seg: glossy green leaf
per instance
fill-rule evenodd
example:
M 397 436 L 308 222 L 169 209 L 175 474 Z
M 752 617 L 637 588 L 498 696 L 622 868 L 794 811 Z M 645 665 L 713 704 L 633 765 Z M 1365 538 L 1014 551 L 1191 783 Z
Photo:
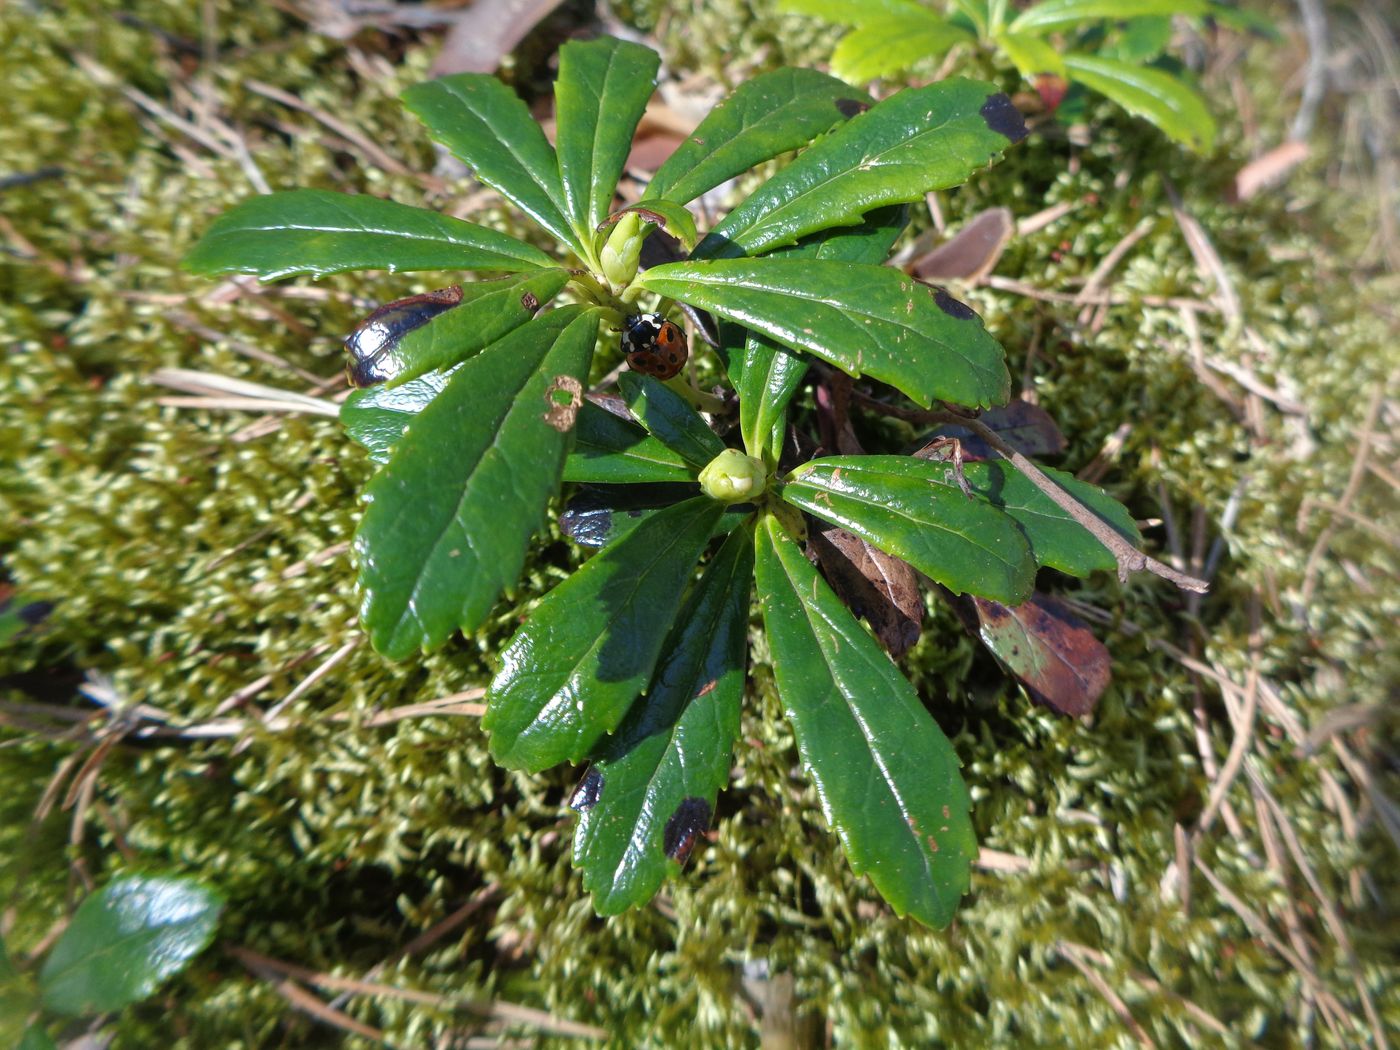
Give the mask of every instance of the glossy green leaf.
M 421 376 L 397 387 L 379 386 L 352 392 L 340 408 L 340 420 L 350 438 L 365 448 L 374 462 L 387 463 L 393 447 L 402 436 L 411 419 L 419 414 L 447 384 L 451 372 L 438 372 Z
M 1100 19 L 1125 20 L 1144 16 L 1181 14 L 1186 15 L 1204 14 L 1208 6 L 1205 0 L 1043 0 L 1021 13 L 1009 26 L 1010 32 L 1042 34 L 1056 30 L 1073 28 L 1085 22 Z
M 1172 138 L 1199 152 L 1208 151 L 1214 144 L 1216 125 L 1203 98 L 1183 80 L 1157 69 L 1093 55 L 1070 54 L 1065 56 L 1065 63 L 1071 79 L 1105 96 L 1131 113 L 1149 121 Z
M 536 772 L 565 761 L 580 762 L 606 733 L 613 732 L 649 681 L 698 559 L 724 510 L 723 505 L 702 496 L 668 508 L 645 522 L 619 542 L 603 550 L 545 597 L 501 654 L 502 668 L 490 685 L 482 726 L 490 733 L 490 751 L 497 762 L 509 768 Z
M 1113 554 L 1024 475 L 1009 464 L 999 460 L 965 464 L 964 475 L 972 491 L 1002 509 L 1022 527 L 1038 565 L 1050 567 L 1083 578 L 1094 571 L 1115 571 L 1117 566 Z M 1125 507 L 1097 487 L 1077 479 L 1065 472 L 1042 466 L 1041 470 L 1067 492 L 1099 516 L 1132 545 L 1140 548 L 1142 541 L 1133 519 Z M 951 467 L 945 463 L 937 465 L 945 479 Z
M 614 914 L 649 901 L 669 871 L 684 860 L 696 838 L 708 829 L 718 791 L 727 784 L 734 741 L 739 734 L 754 557 L 752 532 L 746 528 L 733 533 L 710 564 L 674 623 L 649 688 L 593 763 L 572 803 L 581 811 L 572 855 L 599 914 Z
M 662 165 L 648 185 L 647 195 L 685 203 L 760 163 L 800 147 L 870 105 L 869 96 L 832 77 L 811 69 L 779 68 L 746 81 L 716 107 Z
M 809 15 L 838 25 L 859 26 L 871 21 L 902 17 L 913 19 L 927 18 L 932 12 L 913 0 L 779 0 L 778 9 L 783 12 Z
M 774 258 L 674 263 L 652 268 L 639 278 L 644 287 L 730 319 L 792 348 L 814 354 L 853 376 L 867 375 L 894 386 L 924 406 L 938 399 L 969 405 L 988 406 L 1006 401 L 1011 384 L 1001 345 L 985 330 L 978 315 L 942 290 L 922 285 L 893 268 L 831 261 Z
M 1007 513 L 981 500 L 969 499 L 949 477 L 952 467 L 911 457 L 887 456 L 825 457 L 795 469 L 782 489 L 783 498 L 819 518 L 846 529 L 873 546 L 904 561 L 954 592 L 975 594 L 1011 604 L 1022 602 L 1031 594 L 1036 566 L 1023 531 Z
M 563 481 L 606 484 L 622 484 L 694 481 L 698 470 L 686 462 L 680 455 L 640 428 L 585 400 L 576 422 L 574 447 L 564 466 Z
M 352 357 L 352 381 L 359 385 L 382 381 L 393 388 L 427 373 L 450 368 L 485 348 L 535 317 L 539 307 L 555 297 L 571 279 L 567 270 L 554 268 L 490 281 L 481 281 L 460 286 L 461 300 L 455 305 L 438 309 L 430 319 L 403 333 L 396 332 L 396 317 L 381 318 L 385 307 L 365 321 L 346 342 Z
M 555 84 L 558 166 L 568 213 L 581 237 L 589 237 L 610 213 L 613 197 L 632 144 L 634 132 L 655 86 L 660 57 L 649 48 L 609 36 L 585 42 L 571 41 L 559 50 L 559 75 Z
M 38 978 L 42 1003 L 46 1009 L 72 1017 L 118 1010 L 151 994 L 167 978 L 179 972 L 212 941 L 223 904 L 223 896 L 195 880 L 175 877 L 124 877 L 113 881 L 84 900 L 46 960 Z
M 795 244 L 774 250 L 766 257 L 774 259 L 801 258 L 822 261 L 853 262 L 880 265 L 886 262 L 895 243 L 908 224 L 908 206 L 894 205 L 869 212 L 858 225 L 825 229 L 804 237 Z
M 1102 56 L 1137 63 L 1151 62 L 1163 54 L 1170 45 L 1174 30 L 1172 17 L 1164 15 L 1135 18 L 1122 24 L 1110 45 L 1099 48 L 1097 53 Z
M 1048 74 L 1065 78 L 1067 74 L 1063 58 L 1056 49 L 1038 37 L 1022 33 L 1005 32 L 999 35 L 996 41 L 1023 77 L 1033 81 L 1038 75 Z
M 756 577 L 779 695 L 794 732 L 804 766 L 816 786 L 825 815 L 839 835 L 853 871 L 869 877 L 894 910 L 932 926 L 947 926 L 968 884 L 976 843 L 969 815 L 970 801 L 954 750 L 907 681 L 826 584 L 794 541 L 770 515 L 759 522 Z
M 724 449 L 725 445 L 692 406 L 679 394 L 652 376 L 626 370 L 618 376 L 619 386 L 631 412 L 648 432 L 696 468 L 703 468 Z
M 693 255 L 702 258 L 754 255 L 792 242 L 818 229 L 856 224 L 865 213 L 881 206 L 920 200 L 928 191 L 957 185 L 997 159 L 1006 147 L 1025 136 L 1024 122 L 1010 100 L 989 84 L 954 77 L 925 87 L 902 91 L 858 115 L 809 148 L 738 206 L 700 244 Z
M 948 6 L 954 13 L 953 17 L 962 19 L 969 23 L 979 35 L 984 35 L 989 29 L 989 12 L 987 0 L 949 0 Z
M 682 248 L 687 252 L 694 248 L 698 237 L 693 215 L 682 203 L 650 196 L 645 199 L 616 212 L 603 224 L 604 228 L 611 226 L 622 216 L 630 212 L 635 212 L 645 221 L 651 223 L 678 241 Z
M 780 459 L 787 408 L 807 372 L 809 363 L 804 356 L 790 351 L 759 333 L 749 332 L 742 351 L 741 381 L 735 384 L 740 400 L 740 430 L 746 453 L 761 460 L 766 455 L 771 465 Z
M 493 75 L 466 73 L 443 77 L 408 88 L 401 96 L 407 109 L 423 122 L 431 136 L 471 169 L 478 180 L 501 193 L 558 240 L 582 256 L 581 245 L 565 216 L 566 206 L 555 153 L 523 101 Z
M 482 621 L 504 588 L 517 581 L 531 534 L 542 524 L 547 502 L 557 489 L 573 422 L 546 419 L 558 406 L 557 391 L 574 396 L 587 376 L 596 337 L 597 313 L 566 306 L 523 326 L 454 371 L 445 388 L 409 424 L 386 464 L 364 489 L 368 507 L 355 534 L 354 549 L 360 566 L 361 618 L 376 650 L 390 659 L 404 659 L 416 649 L 432 650 L 457 630 L 471 631 Z
M 419 271 L 424 270 L 474 270 L 526 271 L 554 265 L 541 250 L 491 229 L 434 212 L 366 195 L 353 195 L 321 190 L 296 190 L 252 197 L 219 216 L 183 261 L 184 268 L 198 274 L 249 273 L 267 281 L 298 274 L 317 276 L 355 270 Z
M 906 69 L 921 59 L 940 56 L 958 44 L 973 42 L 976 38 L 965 29 L 939 18 L 930 11 L 920 8 L 922 15 L 916 18 L 896 16 L 866 21 L 843 38 L 832 53 L 831 68 L 834 74 L 851 83 L 862 83 Z
M 599 548 L 615 543 L 644 522 L 680 500 L 695 495 L 695 490 L 686 486 L 678 497 L 670 492 L 681 486 L 669 485 L 629 485 L 619 488 L 610 486 L 606 488 L 585 487 L 571 498 L 559 516 L 560 531 L 580 546 Z M 728 535 L 740 526 L 754 511 L 753 505 L 735 504 L 729 506 L 715 528 L 711 538 Z

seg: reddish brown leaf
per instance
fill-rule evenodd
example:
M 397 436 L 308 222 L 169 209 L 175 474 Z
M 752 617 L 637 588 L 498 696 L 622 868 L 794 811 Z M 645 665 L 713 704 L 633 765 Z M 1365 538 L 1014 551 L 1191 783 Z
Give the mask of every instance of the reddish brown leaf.
M 1034 700 L 1060 713 L 1078 717 L 1092 712 L 1111 679 L 1111 661 L 1106 647 L 1055 598 L 1036 592 L 1029 601 L 1013 608 L 982 598 L 972 598 L 980 625 L 977 633 L 984 644 L 1023 686 Z
M 1034 79 L 1034 86 L 1047 113 L 1054 113 L 1063 100 L 1069 88 L 1068 82 L 1063 78 L 1053 74 L 1039 74 Z
M 963 279 L 975 282 L 992 271 L 1015 230 L 1015 222 L 1009 208 L 997 207 L 982 212 L 969 221 L 954 237 L 908 264 L 906 271 L 923 280 Z
M 808 550 L 816 559 L 832 588 L 853 613 L 866 619 L 885 648 L 897 659 L 908 651 L 920 638 L 923 605 L 915 571 L 905 562 L 879 551 L 848 531 L 812 518 L 808 531 Z
M 505 55 L 509 54 L 532 29 L 559 4 L 561 0 L 476 0 L 473 4 L 456 15 L 429 72 L 431 77 L 467 72 L 494 73 Z

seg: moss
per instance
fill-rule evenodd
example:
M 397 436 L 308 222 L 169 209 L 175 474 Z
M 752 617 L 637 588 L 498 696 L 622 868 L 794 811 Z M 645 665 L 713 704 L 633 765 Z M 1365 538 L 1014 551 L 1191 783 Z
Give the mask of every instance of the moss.
M 1344 522 L 1319 573 L 1306 627 L 1293 614 L 1322 514 L 1295 525 L 1307 497 L 1335 500 L 1344 486 L 1370 392 L 1395 368 L 1393 337 L 1375 311 L 1388 285 L 1351 279 L 1322 235 L 1332 203 L 1311 182 L 1242 207 L 1221 202 L 1238 153 L 1193 161 L 1109 107 L 1072 172 L 1064 142 L 1038 136 L 947 202 L 954 221 L 995 203 L 1024 216 L 1061 201 L 1076 208 L 1044 231 L 1013 242 L 998 272 L 1050 289 L 1072 287 L 1141 219 L 1154 225 L 1114 275 L 1118 294 L 1196 297 L 1208 292 L 1165 204 L 1168 177 L 1212 235 L 1265 349 L 1211 312 L 1200 317 L 1208 352 L 1297 391 L 1307 422 L 1269 410 L 1252 434 L 1195 379 L 1179 311 L 1133 304 L 1108 311 L 1100 328 L 1076 324 L 1077 309 L 980 289 L 969 293 L 1022 372 L 1034 341 L 1033 390 L 1070 437 L 1064 467 L 1082 469 L 1125 421 L 1133 425 L 1105 482 L 1145 520 L 1171 513 L 1189 538 L 1191 507 L 1203 506 L 1210 537 L 1242 475 L 1249 477 L 1214 593 L 1191 618 L 1181 596 L 1150 580 L 1089 580 L 1075 596 L 1109 611 L 1116 679 L 1091 726 L 1057 719 L 1026 702 L 940 608 L 907 666 L 964 759 L 981 843 L 1028 860 L 1023 872 L 979 871 L 954 928 L 938 934 L 897 919 L 845 864 L 804 781 L 761 658 L 716 832 L 657 906 L 607 921 L 595 917 L 568 862 L 567 769 L 529 778 L 495 769 L 470 718 L 414 718 L 371 729 L 370 714 L 479 685 L 522 610 L 567 572 L 574 554 L 557 536 L 538 550 L 517 593 L 482 632 L 424 660 L 389 667 L 360 645 L 284 710 L 292 728 L 232 739 L 123 744 L 106 757 L 81 855 L 100 879 L 132 866 L 200 874 L 230 897 L 220 939 L 316 969 L 361 977 L 485 887 L 492 896 L 450 935 L 379 973 L 385 983 L 468 998 L 499 996 L 608 1028 L 616 1045 L 752 1045 L 758 1027 L 741 982 L 745 964 L 793 975 L 800 1012 L 820 1018 L 840 1045 L 1129 1045 L 1119 1017 L 1054 948 L 1069 939 L 1108 953 L 1107 978 L 1160 1046 L 1195 1044 L 1202 1036 L 1178 999 L 1129 984 L 1128 972 L 1146 973 L 1266 1047 L 1302 1043 L 1301 980 L 1198 879 L 1190 916 L 1158 891 L 1179 823 L 1190 825 L 1210 788 L 1197 754 L 1191 677 L 1153 641 L 1193 650 L 1241 682 L 1250 671 L 1250 594 L 1264 594 L 1258 668 L 1307 728 L 1340 703 L 1384 704 L 1397 682 L 1395 552 Z M 218 296 L 175 264 L 211 216 L 252 191 L 239 161 L 195 146 L 74 64 L 80 51 L 163 105 L 177 104 L 205 43 L 199 5 L 153 3 L 4 8 L 0 36 L 14 73 L 0 102 L 0 152 L 16 172 L 60 164 L 67 174 L 4 191 L 13 253 L 0 258 L 0 502 L 0 555 L 9 578 L 56 607 L 47 623 L 0 652 L 5 697 L 91 707 L 73 694 L 83 674 L 105 674 L 120 697 L 198 722 L 260 675 L 271 678 L 243 709 L 272 707 L 326 657 L 359 640 L 347 540 L 368 465 L 329 419 L 295 416 L 249 441 L 246 416 L 161 407 L 156 367 L 192 367 L 300 390 L 296 374 L 238 354 L 239 340 L 320 376 L 338 372 L 338 339 L 373 302 L 434 285 L 434 275 L 335 277 L 307 287 L 307 295 Z M 470 191 L 456 182 L 443 193 L 372 167 L 313 121 L 250 90 L 265 80 L 360 128 L 412 170 L 430 170 L 435 155 L 393 97 L 426 71 L 431 47 L 364 35 L 352 53 L 270 6 L 250 12 L 216 3 L 211 89 L 273 188 L 322 185 L 450 208 Z M 342 1034 L 310 1021 L 217 949 L 156 999 L 119 1019 L 114 1046 L 342 1046 Z M 58 761 L 77 745 L 15 735 L 0 751 L 6 896 L 17 907 L 8 938 L 21 951 L 36 943 L 66 903 L 65 813 L 31 833 L 27 819 Z M 1373 827 L 1353 840 L 1335 814 L 1323 774 L 1360 796 L 1334 754 L 1303 757 L 1267 715 L 1253 769 L 1280 802 L 1325 884 L 1345 902 L 1348 871 L 1360 865 L 1380 901 L 1396 899 L 1395 863 Z M 678 69 L 744 53 L 728 75 L 820 45 L 819 30 L 757 7 L 704 5 L 703 26 L 671 54 Z M 1256 865 L 1259 844 L 1212 832 L 1203 856 L 1234 891 L 1282 930 L 1282 904 L 1304 892 Z M 345 1009 L 407 1046 L 480 1025 L 471 1016 L 359 997 Z M 1348 903 L 1350 934 L 1377 997 L 1398 978 L 1394 911 Z M 1354 1010 L 1346 963 L 1315 914 L 1305 914 L 1321 981 Z M 1232 739 L 1217 693 L 1206 686 L 1207 732 L 1218 762 Z M 1354 509 L 1394 528 L 1383 487 L 1367 483 Z M 1229 796 L 1256 831 L 1244 779 Z M 225 334 L 213 342 L 190 334 L 188 318 Z M 669 41 L 681 16 L 658 8 Z

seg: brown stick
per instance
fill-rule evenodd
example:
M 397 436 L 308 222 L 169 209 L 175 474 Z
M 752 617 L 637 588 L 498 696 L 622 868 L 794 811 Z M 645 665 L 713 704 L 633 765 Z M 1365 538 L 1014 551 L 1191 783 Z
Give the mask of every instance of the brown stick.
M 976 418 L 950 412 L 902 409 L 888 405 L 858 391 L 853 391 L 854 398 L 867 407 L 901 418 L 928 424 L 949 424 L 968 428 L 1006 459 L 1113 554 L 1117 563 L 1119 579 L 1125 581 L 1131 572 L 1148 571 L 1188 591 L 1205 594 L 1209 585 L 1206 581 L 1176 570 L 1134 548 L 1106 523 L 1043 473 L 1034 463 L 1003 440 L 996 432 Z

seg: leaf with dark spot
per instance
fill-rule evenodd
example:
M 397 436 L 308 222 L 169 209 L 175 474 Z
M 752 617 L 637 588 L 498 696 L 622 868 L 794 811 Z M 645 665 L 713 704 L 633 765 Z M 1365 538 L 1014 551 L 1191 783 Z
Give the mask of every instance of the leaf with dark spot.
M 874 548 L 850 532 L 818 519 L 808 522 L 808 552 L 815 554 L 826 579 L 838 596 L 854 614 L 865 618 L 882 644 L 897 660 L 919 640 L 924 609 L 915 571 L 908 563 Z
M 705 799 L 696 797 L 684 798 L 666 823 L 663 836 L 663 851 L 668 858 L 684 865 L 698 838 L 708 830 L 711 816 L 710 805 Z
M 975 311 L 964 303 L 950 295 L 945 288 L 935 286 L 932 290 L 935 303 L 943 312 L 957 320 L 972 320 L 978 317 Z
M 604 777 L 601 771 L 594 767 L 590 767 L 575 789 L 568 802 L 569 807 L 580 813 L 584 812 L 596 805 L 601 796 L 604 785 Z
M 979 111 L 989 129 L 1005 137 L 1013 143 L 1019 142 L 1026 137 L 1027 132 L 1022 115 L 1005 93 L 999 93 L 989 96 Z
M 1036 591 L 1028 602 L 1012 607 L 982 598 L 970 599 L 976 615 L 978 637 L 1006 669 L 1024 686 L 1031 698 L 1059 713 L 1077 717 L 1092 713 L 1111 679 L 1111 658 L 1105 646 L 1059 600 Z

